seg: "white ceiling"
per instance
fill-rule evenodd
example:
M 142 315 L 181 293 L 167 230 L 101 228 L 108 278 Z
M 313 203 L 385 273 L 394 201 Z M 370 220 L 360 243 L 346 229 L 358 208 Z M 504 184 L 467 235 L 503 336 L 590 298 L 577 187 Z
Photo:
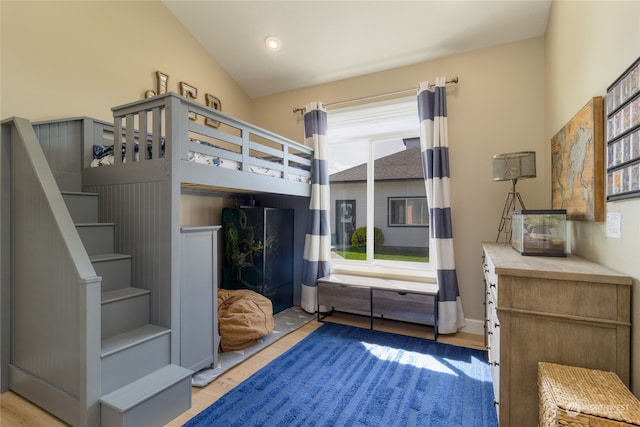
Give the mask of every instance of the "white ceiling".
M 370 1 L 366 0 L 336 1 L 237 1 L 162 0 L 166 7 L 193 35 L 214 59 L 240 86 L 250 98 L 254 98 L 412 64 L 468 51 L 526 39 L 543 35 L 546 29 L 551 0 L 464 0 Z M 264 40 L 270 34 L 282 40 L 282 48 L 276 52 L 266 51 Z

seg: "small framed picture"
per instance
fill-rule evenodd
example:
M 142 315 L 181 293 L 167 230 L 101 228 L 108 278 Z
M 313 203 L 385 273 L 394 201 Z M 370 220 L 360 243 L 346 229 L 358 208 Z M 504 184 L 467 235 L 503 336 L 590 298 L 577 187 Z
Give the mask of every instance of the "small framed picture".
M 181 80 L 180 85 L 180 93 L 183 97 L 196 100 L 197 96 L 197 88 Z M 197 120 L 197 114 L 189 111 L 189 119 L 194 121 Z
M 206 92 L 205 97 L 205 102 L 207 106 L 212 108 L 218 111 L 222 111 L 221 103 L 220 99 L 213 95 Z M 220 126 L 220 122 L 212 119 L 206 118 L 204 123 L 207 125 L 216 128 Z
M 631 159 L 635 159 L 640 158 L 640 130 L 637 130 L 637 131 L 631 134 L 629 138 L 630 138 L 631 152 Z
M 631 127 L 634 127 L 640 125 L 640 96 L 638 96 L 633 102 L 631 105 Z
M 169 75 L 160 71 L 156 71 L 157 83 L 157 90 L 156 94 L 160 95 L 168 92 L 168 85 Z
M 631 150 L 630 137 L 629 136 L 625 137 L 621 140 L 622 154 L 622 163 L 625 163 L 631 160 Z
M 636 163 L 630 167 L 630 191 L 639 191 L 640 189 L 640 163 Z

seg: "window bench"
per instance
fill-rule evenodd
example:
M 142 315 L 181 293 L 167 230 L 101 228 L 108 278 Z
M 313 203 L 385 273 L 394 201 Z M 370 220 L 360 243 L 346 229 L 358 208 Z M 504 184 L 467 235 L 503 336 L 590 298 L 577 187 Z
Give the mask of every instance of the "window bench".
M 318 321 L 321 321 L 335 311 L 353 313 L 369 316 L 370 322 L 370 329 L 374 329 L 374 318 L 387 319 L 433 326 L 434 332 L 434 340 L 437 339 L 438 284 L 424 283 L 340 274 L 333 274 L 328 276 L 318 279 Z

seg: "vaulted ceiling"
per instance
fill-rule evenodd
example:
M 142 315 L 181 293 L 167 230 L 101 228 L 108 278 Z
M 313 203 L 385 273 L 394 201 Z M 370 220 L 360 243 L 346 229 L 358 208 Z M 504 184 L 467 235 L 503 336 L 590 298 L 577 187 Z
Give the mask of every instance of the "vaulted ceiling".
M 544 35 L 552 0 L 489 0 L 337 1 L 216 1 L 162 0 L 166 7 L 192 34 L 213 58 L 240 86 L 250 98 L 254 98 L 408 65 L 459 53 Z M 283 42 L 279 51 L 267 51 L 264 41 L 268 35 L 277 37 Z

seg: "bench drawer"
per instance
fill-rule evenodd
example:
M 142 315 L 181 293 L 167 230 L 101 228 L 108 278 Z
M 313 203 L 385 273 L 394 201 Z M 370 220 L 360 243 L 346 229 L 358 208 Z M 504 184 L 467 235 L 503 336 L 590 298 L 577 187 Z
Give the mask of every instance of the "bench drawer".
M 339 311 L 355 311 L 369 313 L 371 305 L 370 304 L 371 293 L 370 288 L 361 286 L 346 285 L 337 283 L 330 283 L 318 281 L 318 304 L 324 306 L 333 308 Z
M 412 293 L 408 292 L 389 290 L 372 289 L 372 304 L 374 317 L 381 316 L 391 319 L 412 322 L 416 323 L 435 324 L 435 315 L 436 311 L 435 302 L 436 299 L 434 295 Z

